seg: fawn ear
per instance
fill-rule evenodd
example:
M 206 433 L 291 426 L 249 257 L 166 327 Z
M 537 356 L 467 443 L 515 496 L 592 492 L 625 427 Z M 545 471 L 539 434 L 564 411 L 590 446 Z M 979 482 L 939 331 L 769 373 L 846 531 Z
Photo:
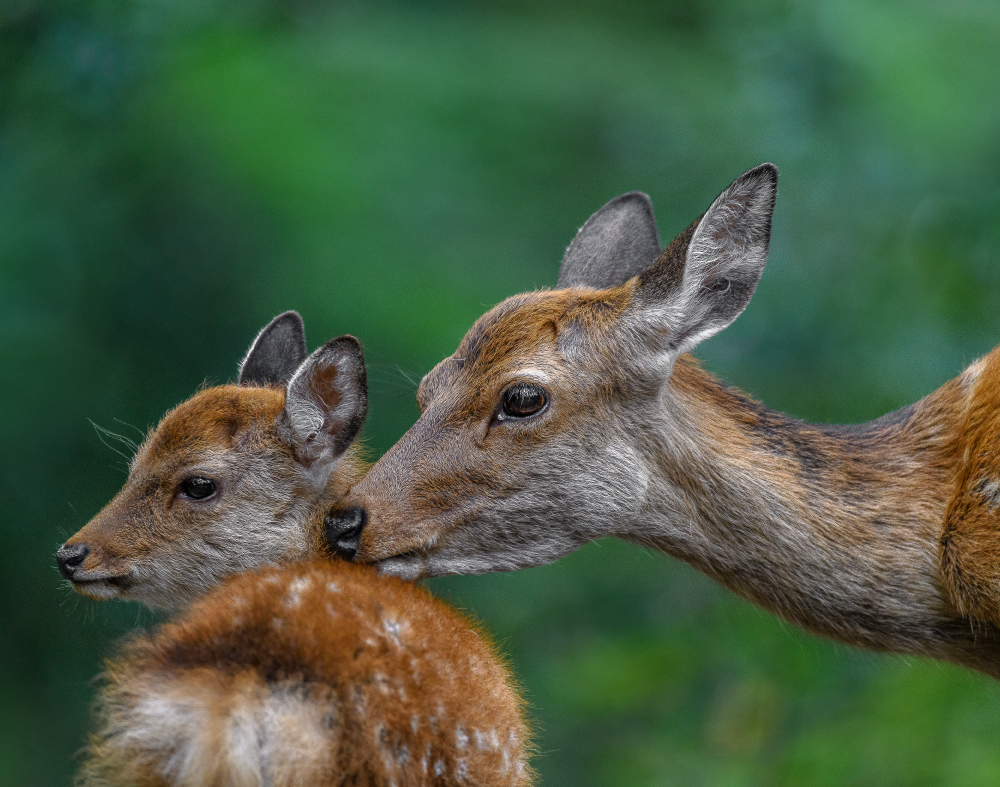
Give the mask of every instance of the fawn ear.
M 773 164 L 765 163 L 748 171 L 730 185 L 712 204 L 706 213 L 677 237 L 639 278 L 636 300 L 644 320 L 666 330 L 670 347 L 681 352 L 687 351 L 732 323 L 746 307 L 757 285 L 767 259 L 778 172 Z
M 288 311 L 276 317 L 260 331 L 239 368 L 238 384 L 259 386 L 278 385 L 285 385 L 305 359 L 307 354 L 303 321 L 296 311 Z
M 646 270 L 661 251 L 652 205 L 648 196 L 639 192 L 631 192 L 613 199 L 591 216 L 579 231 L 565 253 L 561 266 L 556 289 L 572 287 L 603 289 L 617 286 Z
M 367 412 L 367 389 L 365 365 L 361 343 L 352 336 L 343 336 L 332 340 L 308 356 L 288 383 L 284 413 L 299 462 L 308 467 L 327 464 L 340 456 L 357 436 Z

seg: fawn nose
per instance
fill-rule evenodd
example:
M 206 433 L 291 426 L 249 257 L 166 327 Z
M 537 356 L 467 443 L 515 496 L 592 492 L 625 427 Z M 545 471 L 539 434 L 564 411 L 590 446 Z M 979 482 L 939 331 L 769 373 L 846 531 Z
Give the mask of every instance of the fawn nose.
M 326 518 L 324 532 L 327 542 L 335 553 L 348 560 L 353 560 L 357 553 L 360 543 L 361 535 L 367 521 L 367 515 L 364 509 L 358 506 L 353 506 L 342 511 L 330 513 Z
M 89 548 L 86 544 L 79 543 L 70 545 L 63 545 L 56 553 L 57 564 L 61 575 L 65 578 L 71 580 L 76 571 L 82 564 L 90 552 Z

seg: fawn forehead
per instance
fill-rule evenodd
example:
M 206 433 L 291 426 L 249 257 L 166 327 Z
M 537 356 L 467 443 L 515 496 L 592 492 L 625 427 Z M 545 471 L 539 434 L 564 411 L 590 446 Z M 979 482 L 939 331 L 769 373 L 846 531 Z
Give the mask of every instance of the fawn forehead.
M 420 394 L 423 399 L 430 399 L 439 391 L 456 385 L 462 377 L 479 389 L 503 382 L 507 376 L 527 366 L 542 369 L 559 365 L 564 358 L 558 350 L 559 336 L 564 332 L 610 330 L 631 300 L 631 287 L 627 284 L 610 290 L 592 291 L 575 289 L 529 293 L 512 297 L 495 307 L 476 322 L 463 339 L 454 355 L 441 363 L 423 379 Z
M 142 463 L 155 463 L 170 459 L 181 460 L 195 457 L 207 451 L 232 448 L 237 433 L 251 426 L 267 427 L 272 425 L 284 406 L 285 394 L 283 389 L 228 385 L 210 388 L 200 392 L 176 407 L 165 416 L 140 454 Z

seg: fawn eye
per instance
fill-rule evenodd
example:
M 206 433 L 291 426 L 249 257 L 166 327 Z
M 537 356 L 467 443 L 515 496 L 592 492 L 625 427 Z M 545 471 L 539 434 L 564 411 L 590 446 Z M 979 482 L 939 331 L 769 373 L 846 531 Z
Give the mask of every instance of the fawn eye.
M 503 396 L 503 403 L 498 418 L 502 420 L 510 418 L 524 418 L 541 412 L 548 402 L 548 396 L 545 390 L 536 384 L 518 383 L 507 389 Z
M 216 484 L 210 479 L 199 476 L 193 476 L 184 480 L 181 485 L 182 493 L 187 497 L 197 500 L 203 500 L 213 495 L 216 491 Z

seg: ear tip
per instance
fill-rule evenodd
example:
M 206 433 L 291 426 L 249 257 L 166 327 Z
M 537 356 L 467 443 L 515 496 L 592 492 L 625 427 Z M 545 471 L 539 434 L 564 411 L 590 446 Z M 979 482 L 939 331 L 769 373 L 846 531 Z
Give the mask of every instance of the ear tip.
M 351 356 L 356 359 L 363 369 L 365 363 L 363 346 L 360 340 L 354 336 L 349 334 L 345 334 L 331 340 L 325 344 L 323 350 L 330 353 L 343 354 Z
M 766 180 L 771 182 L 772 186 L 776 185 L 778 179 L 779 173 L 777 166 L 769 162 L 765 162 L 749 170 L 742 176 L 744 179 L 761 180 Z
M 268 327 L 275 326 L 279 324 L 285 323 L 296 326 L 295 327 L 304 329 L 304 323 L 300 314 L 294 310 L 289 310 L 280 314 L 273 318 Z
M 652 200 L 646 193 L 639 191 L 631 191 L 618 196 L 611 200 L 604 206 L 603 210 L 613 211 L 620 208 L 625 208 L 630 211 L 638 210 L 643 212 L 651 219 L 655 221 Z

